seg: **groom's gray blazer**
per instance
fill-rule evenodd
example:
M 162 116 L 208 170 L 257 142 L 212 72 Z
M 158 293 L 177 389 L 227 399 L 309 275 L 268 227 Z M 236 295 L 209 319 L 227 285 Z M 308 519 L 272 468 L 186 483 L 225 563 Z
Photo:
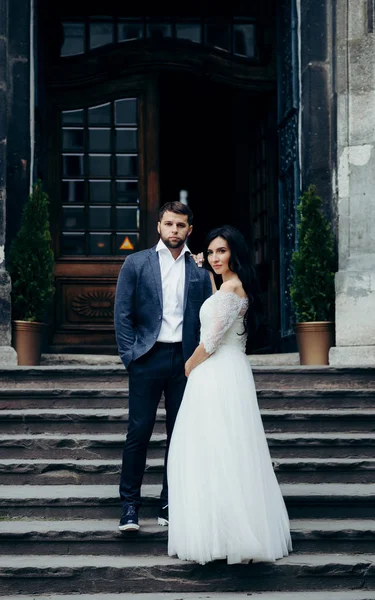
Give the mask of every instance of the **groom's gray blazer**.
M 119 354 L 124 365 L 128 368 L 132 360 L 138 359 L 152 348 L 158 337 L 161 328 L 163 307 L 161 275 L 158 254 L 155 247 L 135 253 L 127 257 L 121 269 L 116 287 L 115 310 L 114 318 L 116 338 Z M 199 311 L 202 304 L 212 293 L 211 281 L 208 272 L 202 268 L 198 268 L 189 252 L 185 252 L 185 279 L 183 333 L 183 354 L 185 361 L 190 357 L 199 343 L 200 331 Z

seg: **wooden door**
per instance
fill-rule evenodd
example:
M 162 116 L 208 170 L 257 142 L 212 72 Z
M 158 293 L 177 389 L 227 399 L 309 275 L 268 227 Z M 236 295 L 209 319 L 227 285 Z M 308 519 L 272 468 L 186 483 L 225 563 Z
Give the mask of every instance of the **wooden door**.
M 97 89 L 85 88 L 83 93 L 69 92 L 62 95 L 59 101 L 52 104 L 50 123 L 54 125 L 52 131 L 49 188 L 51 196 L 56 260 L 56 294 L 52 346 L 52 351 L 77 352 L 116 352 L 113 317 L 116 282 L 123 261 L 131 253 L 148 247 L 156 241 L 157 209 L 159 205 L 157 81 L 151 78 L 145 83 L 139 78 L 116 86 L 115 90 L 110 86 Z

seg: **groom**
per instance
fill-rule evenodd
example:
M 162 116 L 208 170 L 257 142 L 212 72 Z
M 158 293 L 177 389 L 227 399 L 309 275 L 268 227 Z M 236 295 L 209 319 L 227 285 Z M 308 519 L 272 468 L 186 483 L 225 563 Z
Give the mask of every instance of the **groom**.
M 120 484 L 120 496 L 122 503 L 122 513 L 119 525 L 120 531 L 135 531 L 139 529 L 138 510 L 141 503 L 140 491 L 145 467 L 148 444 L 153 430 L 159 401 L 163 392 L 165 398 L 167 441 L 164 465 L 164 473 L 158 520 L 160 525 L 168 525 L 167 455 L 173 427 L 186 385 L 184 365 L 199 343 L 200 328 L 199 311 L 202 304 L 212 293 L 210 277 L 205 269 L 198 268 L 185 243 L 192 230 L 193 215 L 190 208 L 179 202 L 168 202 L 159 209 L 158 225 L 159 241 L 155 247 L 129 255 L 122 266 L 117 283 L 115 305 L 115 330 L 119 354 L 129 374 L 129 424 L 124 448 Z

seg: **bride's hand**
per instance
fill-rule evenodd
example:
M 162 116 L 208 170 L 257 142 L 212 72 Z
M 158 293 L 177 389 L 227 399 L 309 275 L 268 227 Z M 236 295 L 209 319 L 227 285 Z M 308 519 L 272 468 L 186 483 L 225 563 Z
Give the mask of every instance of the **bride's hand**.
M 191 359 L 188 359 L 185 364 L 185 376 L 188 377 L 193 369 Z
M 192 254 L 192 256 L 194 260 L 198 267 L 202 267 L 204 261 L 204 257 L 203 252 L 199 252 L 198 254 Z

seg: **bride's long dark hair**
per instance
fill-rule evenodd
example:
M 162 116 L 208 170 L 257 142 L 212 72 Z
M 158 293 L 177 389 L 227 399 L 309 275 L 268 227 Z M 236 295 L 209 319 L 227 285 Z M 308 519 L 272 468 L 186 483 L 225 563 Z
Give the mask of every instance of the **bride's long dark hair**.
M 231 225 L 224 225 L 211 230 L 207 235 L 204 249 L 205 267 L 209 270 L 214 273 L 208 261 L 208 247 L 213 240 L 219 237 L 223 238 L 227 242 L 230 252 L 229 269 L 238 276 L 241 282 L 249 301 L 249 306 L 244 318 L 244 333 L 247 337 L 247 343 L 246 352 L 251 353 L 254 349 L 254 341 L 258 324 L 262 318 L 263 314 L 262 304 L 259 292 L 255 271 L 252 265 L 249 250 L 244 237 L 240 231 Z

